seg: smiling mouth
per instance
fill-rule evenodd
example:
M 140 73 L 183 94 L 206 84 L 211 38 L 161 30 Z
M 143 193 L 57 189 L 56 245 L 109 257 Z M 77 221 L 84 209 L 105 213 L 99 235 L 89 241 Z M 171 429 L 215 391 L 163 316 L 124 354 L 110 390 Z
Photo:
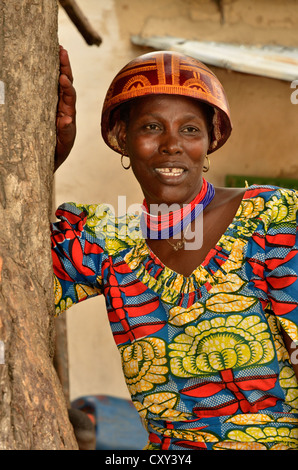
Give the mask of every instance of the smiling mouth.
M 155 170 L 158 174 L 169 177 L 175 177 L 179 176 L 183 174 L 185 170 L 182 168 L 155 168 Z

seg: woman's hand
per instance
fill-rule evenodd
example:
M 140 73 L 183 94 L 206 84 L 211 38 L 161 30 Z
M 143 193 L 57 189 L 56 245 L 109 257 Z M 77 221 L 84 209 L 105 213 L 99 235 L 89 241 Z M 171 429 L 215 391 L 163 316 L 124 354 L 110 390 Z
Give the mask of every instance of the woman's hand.
M 59 51 L 60 59 L 59 95 L 59 101 L 58 101 L 56 126 L 57 132 L 57 138 L 55 154 L 55 170 L 63 163 L 69 154 L 74 144 L 76 133 L 76 110 L 75 106 L 76 102 L 76 92 L 73 86 L 73 76 L 67 51 L 61 46 Z

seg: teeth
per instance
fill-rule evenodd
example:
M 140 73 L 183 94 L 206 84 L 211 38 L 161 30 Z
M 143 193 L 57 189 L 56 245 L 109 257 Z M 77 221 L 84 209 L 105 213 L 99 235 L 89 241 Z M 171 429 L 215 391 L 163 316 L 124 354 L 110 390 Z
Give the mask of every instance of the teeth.
M 156 168 L 156 171 L 162 174 L 166 174 L 168 176 L 175 176 L 180 175 L 182 174 L 184 170 L 181 168 Z

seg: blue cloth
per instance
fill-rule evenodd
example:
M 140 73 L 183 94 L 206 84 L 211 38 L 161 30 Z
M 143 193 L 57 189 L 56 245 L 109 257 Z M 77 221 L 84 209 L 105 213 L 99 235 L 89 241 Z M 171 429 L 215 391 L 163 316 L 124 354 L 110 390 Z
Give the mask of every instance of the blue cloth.
M 104 395 L 84 396 L 77 399 L 72 402 L 71 407 L 85 412 L 95 424 L 96 436 L 96 450 L 142 450 L 146 445 L 148 438 L 148 433 L 144 428 L 137 412 L 134 406 L 130 400 Z

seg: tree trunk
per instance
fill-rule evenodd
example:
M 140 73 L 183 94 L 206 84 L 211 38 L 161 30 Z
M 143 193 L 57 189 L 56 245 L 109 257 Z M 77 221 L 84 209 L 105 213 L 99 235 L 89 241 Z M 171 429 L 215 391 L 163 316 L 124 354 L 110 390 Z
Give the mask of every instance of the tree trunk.
M 0 346 L 0 365 L 0 449 L 39 450 L 76 449 L 77 445 L 68 418 L 67 408 L 61 385 L 53 366 L 54 333 L 53 322 L 53 293 L 52 262 L 50 252 L 49 223 L 51 211 L 53 159 L 55 144 L 55 118 L 57 99 L 58 57 L 57 22 L 57 0 L 0 0 L 0 218 L 1 222 L 0 241 Z

